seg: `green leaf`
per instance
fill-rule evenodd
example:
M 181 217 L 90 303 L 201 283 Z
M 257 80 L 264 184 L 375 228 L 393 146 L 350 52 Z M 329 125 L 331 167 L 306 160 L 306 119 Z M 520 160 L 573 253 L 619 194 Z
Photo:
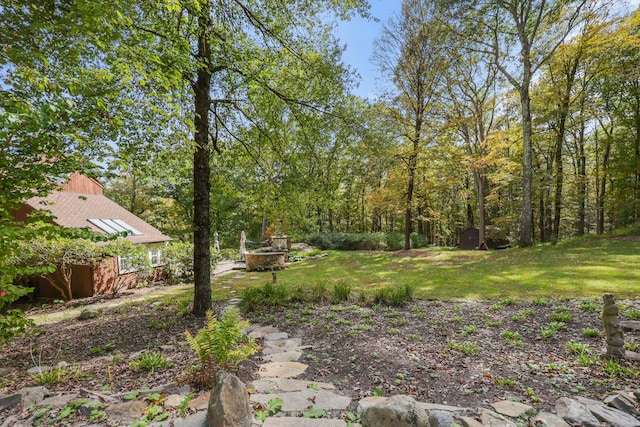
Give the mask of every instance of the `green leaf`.
M 306 418 L 321 418 L 325 416 L 326 415 L 326 411 L 327 410 L 311 407 L 307 410 L 302 412 L 302 416 Z
M 277 414 L 281 409 L 283 405 L 283 401 L 281 398 L 277 397 L 269 400 L 267 404 L 267 408 L 271 414 Z

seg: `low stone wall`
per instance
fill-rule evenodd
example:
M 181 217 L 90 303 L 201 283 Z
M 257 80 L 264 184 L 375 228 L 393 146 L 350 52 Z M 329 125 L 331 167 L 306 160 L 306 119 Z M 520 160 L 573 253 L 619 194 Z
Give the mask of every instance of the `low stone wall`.
M 246 271 L 249 272 L 254 271 L 277 270 L 286 268 L 286 252 L 263 252 L 259 253 L 245 253 Z

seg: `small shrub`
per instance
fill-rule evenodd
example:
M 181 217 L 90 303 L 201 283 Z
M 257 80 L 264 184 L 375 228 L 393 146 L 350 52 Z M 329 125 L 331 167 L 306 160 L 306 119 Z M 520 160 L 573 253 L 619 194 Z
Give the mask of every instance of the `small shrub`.
M 334 284 L 333 301 L 334 303 L 338 303 L 348 301 L 350 297 L 351 293 L 351 289 L 352 289 L 350 285 L 344 282 L 339 282 Z
M 640 319 L 640 310 L 639 310 L 635 308 L 630 308 L 626 310 L 624 310 L 623 315 L 628 319 L 636 320 Z
M 570 321 L 572 317 L 570 313 L 561 312 L 559 313 L 550 313 L 549 318 L 555 321 L 562 322 L 566 322 Z
M 521 337 L 521 335 L 517 332 L 505 330 L 504 332 L 503 330 L 502 336 L 506 343 L 509 344 L 518 346 L 522 344 Z
M 291 299 L 291 293 L 285 286 L 268 283 L 262 286 L 246 289 L 242 295 L 242 299 L 239 304 L 239 305 L 244 312 L 259 312 L 268 309 L 287 305 Z
M 76 380 L 91 379 L 88 374 L 81 372 L 79 368 L 66 366 L 68 367 L 57 367 L 41 371 L 30 375 L 31 378 L 39 385 L 48 385 L 52 386 L 71 379 Z
M 168 283 L 177 283 L 183 281 L 193 281 L 193 244 L 190 242 L 182 242 L 175 240 L 165 246 L 162 251 L 163 270 L 166 275 L 166 279 Z M 221 257 L 219 253 L 212 251 L 210 260 L 211 266 L 211 270 L 213 271 Z
M 599 305 L 596 301 L 589 299 L 585 299 L 581 301 L 579 306 L 580 310 L 587 312 L 593 312 L 597 311 L 600 307 L 600 303 Z
M 452 340 L 447 342 L 447 347 L 453 350 L 459 351 L 466 355 L 476 355 L 480 352 L 480 348 L 474 343 L 470 342 L 457 342 Z
M 411 243 L 411 247 L 415 249 L 421 248 L 425 248 L 429 246 L 429 243 L 426 237 L 422 235 L 414 233 L 410 235 Z
M 214 380 L 218 369 L 231 370 L 235 369 L 239 363 L 246 359 L 257 351 L 258 347 L 254 340 L 245 334 L 244 330 L 249 326 L 249 322 L 241 319 L 237 308 L 229 308 L 224 312 L 219 322 L 212 310 L 206 313 L 207 323 L 194 337 L 189 331 L 185 331 L 187 341 L 191 347 L 197 354 L 202 364 L 201 369 L 202 379 L 205 384 L 211 386 Z
M 154 352 L 145 352 L 135 359 L 129 364 L 130 368 L 137 370 L 145 370 L 153 373 L 155 370 L 166 367 L 171 367 L 173 364 L 171 360 L 167 358 L 163 354 Z
M 601 336 L 601 330 L 596 328 L 587 327 L 582 330 L 582 332 L 585 336 L 593 338 L 596 338 Z
M 557 334 L 557 330 L 552 328 L 548 328 L 548 327 L 542 329 L 541 334 L 542 339 L 545 340 L 552 338 L 556 338 Z
M 404 284 L 397 287 L 392 291 L 391 296 L 390 303 L 394 306 L 404 306 L 413 301 L 413 297 L 415 289 L 414 287 L 408 284 Z
M 509 378 L 503 377 L 499 377 L 495 379 L 496 385 L 503 387 L 507 386 L 511 387 L 515 387 L 518 383 L 516 381 Z
M 463 336 L 463 337 L 467 335 L 476 333 L 476 332 L 478 329 L 479 328 L 475 325 L 468 325 L 463 328 L 462 327 L 462 332 L 459 334 Z
M 586 344 L 573 341 L 569 341 L 566 345 L 567 350 L 571 353 L 575 355 L 579 355 L 588 353 L 589 352 L 589 348 Z
M 551 302 L 549 299 L 540 297 L 538 297 L 533 299 L 533 304 L 537 306 L 548 306 Z
M 390 251 L 396 251 L 404 249 L 404 233 L 394 232 L 396 233 L 388 233 L 385 237 L 386 249 Z

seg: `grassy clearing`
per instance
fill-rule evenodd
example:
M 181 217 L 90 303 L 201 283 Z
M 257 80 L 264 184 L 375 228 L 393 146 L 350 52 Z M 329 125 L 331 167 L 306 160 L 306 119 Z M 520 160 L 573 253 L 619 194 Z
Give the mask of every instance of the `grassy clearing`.
M 327 258 L 292 264 L 289 269 L 277 273 L 278 283 L 294 287 L 324 283 L 331 285 L 339 281 L 349 284 L 354 292 L 372 292 L 376 289 L 408 285 L 415 287 L 415 297 L 426 299 L 508 299 L 600 297 L 603 292 L 613 292 L 617 298 L 634 298 L 640 295 L 640 241 L 617 239 L 577 239 L 560 243 L 554 246 L 542 245 L 530 248 L 495 251 L 465 251 L 447 248 L 434 248 L 415 251 L 410 256 L 399 252 L 352 252 L 330 251 Z M 247 273 L 244 277 L 230 280 L 228 276 L 216 279 L 213 284 L 215 299 L 221 299 L 240 294 L 244 289 L 271 281 L 271 273 Z

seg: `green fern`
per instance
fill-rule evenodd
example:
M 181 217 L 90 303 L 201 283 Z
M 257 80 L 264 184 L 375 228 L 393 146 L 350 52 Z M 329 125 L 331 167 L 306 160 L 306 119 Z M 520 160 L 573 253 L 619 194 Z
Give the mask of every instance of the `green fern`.
M 214 376 L 217 369 L 230 370 L 235 369 L 239 363 L 245 360 L 257 351 L 258 347 L 254 339 L 247 336 L 244 331 L 249 325 L 248 321 L 241 319 L 238 309 L 234 307 L 226 310 L 223 314 L 221 320 L 217 319 L 213 311 L 209 310 L 206 314 L 207 323 L 194 337 L 189 331 L 185 331 L 186 339 L 190 346 L 197 354 L 207 373 Z

